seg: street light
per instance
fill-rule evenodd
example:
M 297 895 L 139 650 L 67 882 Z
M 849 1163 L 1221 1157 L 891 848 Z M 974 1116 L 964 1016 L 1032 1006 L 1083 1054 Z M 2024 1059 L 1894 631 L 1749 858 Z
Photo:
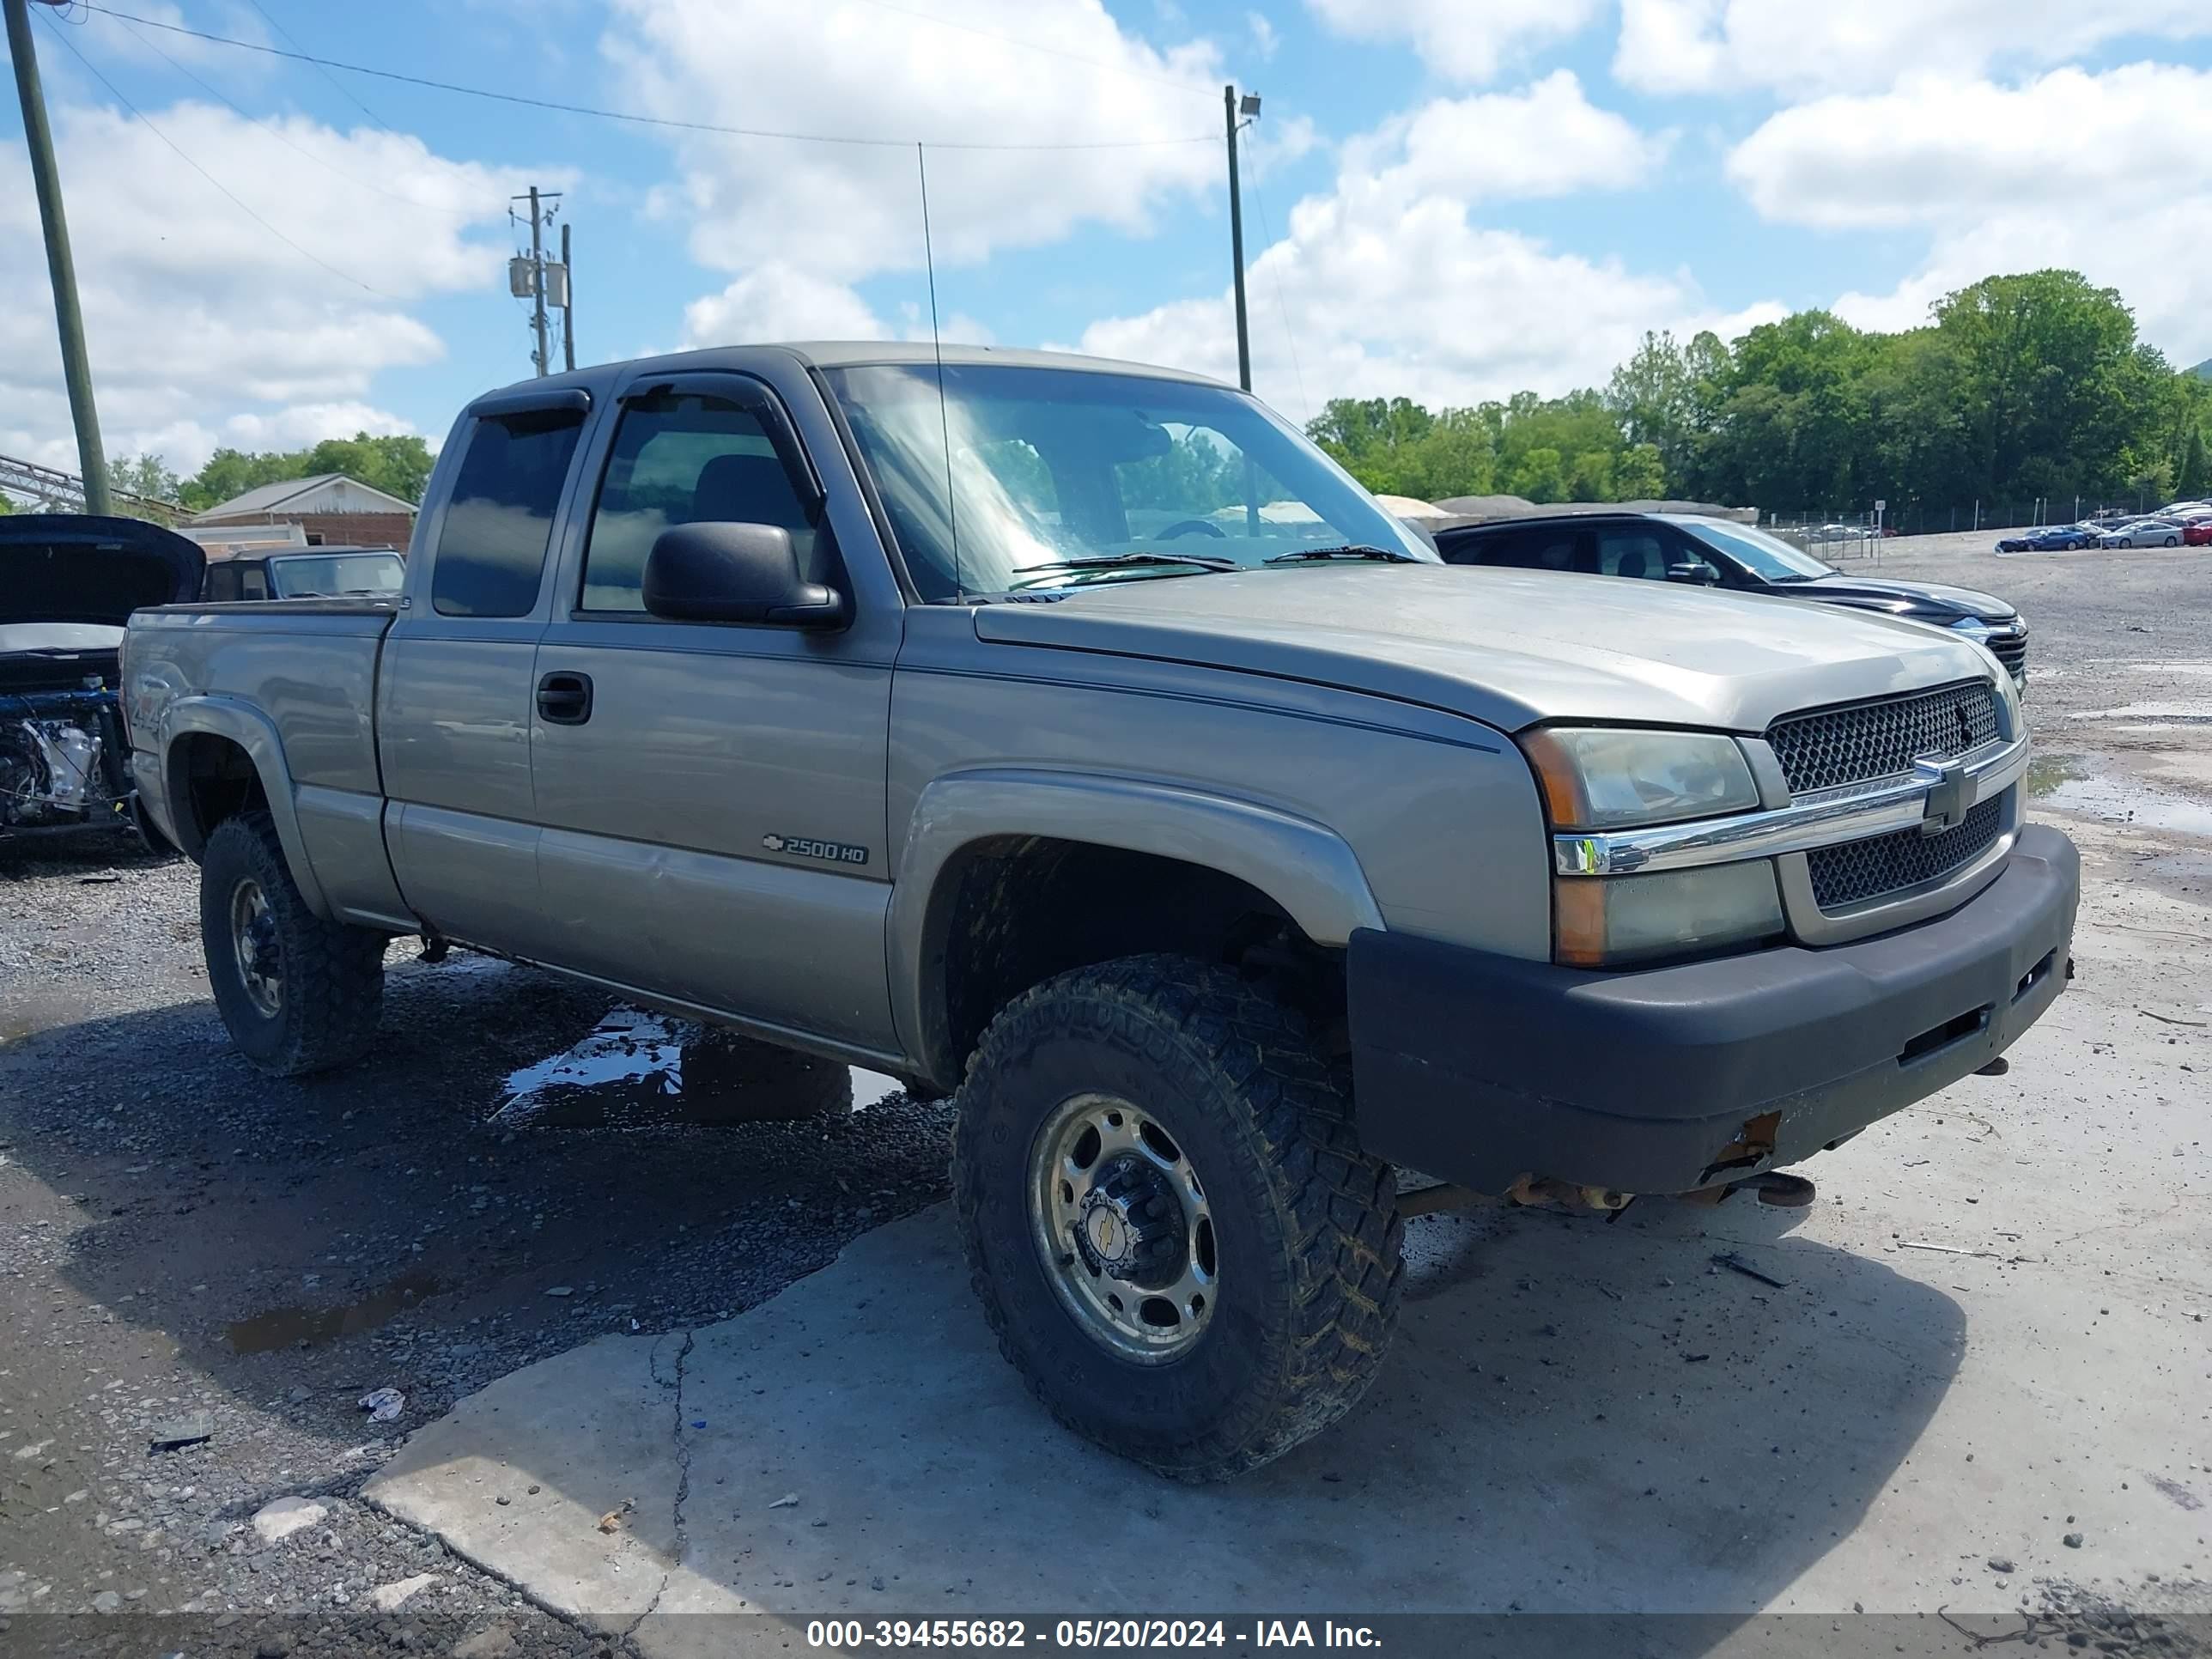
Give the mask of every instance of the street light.
M 1241 216 L 1241 201 L 1237 135 L 1242 121 L 1258 118 L 1261 100 L 1258 94 L 1246 93 L 1240 100 L 1233 83 L 1224 88 L 1224 118 L 1229 175 L 1235 306 L 1240 384 L 1248 393 L 1252 386 Z

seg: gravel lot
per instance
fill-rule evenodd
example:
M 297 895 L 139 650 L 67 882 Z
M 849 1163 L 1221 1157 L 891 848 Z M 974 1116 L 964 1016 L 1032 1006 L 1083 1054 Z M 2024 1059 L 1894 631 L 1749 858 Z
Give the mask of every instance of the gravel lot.
M 658 1122 L 618 1102 L 600 1127 L 556 1115 L 493 1122 L 509 1074 L 569 1048 L 608 1011 L 607 1000 L 537 974 L 459 954 L 434 967 L 402 940 L 391 953 L 382 1050 L 372 1064 L 305 1085 L 267 1081 L 229 1051 L 199 966 L 196 870 L 99 842 L 0 850 L 0 1630 L 58 1652 L 102 1647 L 103 1613 L 194 1614 L 153 1653 L 359 1652 L 368 1642 L 490 1659 L 507 1651 L 591 1653 L 605 1647 L 355 1496 L 404 1435 L 501 1374 L 603 1334 L 687 1328 L 749 1308 L 831 1260 L 848 1239 L 943 1195 L 945 1111 L 896 1096 L 845 1118 L 711 1127 Z M 1983 536 L 1891 542 L 1881 570 L 1996 591 L 2029 615 L 2040 811 L 2112 838 L 2092 884 L 2146 884 L 2202 908 L 2212 883 L 2212 556 L 2194 550 L 1993 557 Z M 252 1517 L 281 1497 L 307 1498 L 322 1510 L 283 1541 L 268 1542 Z M 406 1395 L 397 1420 L 374 1424 L 357 1401 L 378 1387 Z M 387 1613 L 371 1600 L 423 1574 L 434 1575 Z M 2060 1587 L 2049 1598 L 2096 1611 L 2097 1596 Z M 2102 1611 L 2095 1640 L 2133 1643 Z

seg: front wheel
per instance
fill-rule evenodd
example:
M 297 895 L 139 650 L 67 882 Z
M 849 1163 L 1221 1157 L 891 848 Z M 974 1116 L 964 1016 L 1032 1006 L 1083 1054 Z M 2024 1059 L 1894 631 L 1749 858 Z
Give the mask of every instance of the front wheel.
M 1226 970 L 1178 957 L 1144 956 L 1071 971 L 1030 990 L 1002 1012 L 987 1031 L 957 1100 L 953 1184 L 975 1287 L 1003 1353 L 1063 1425 L 1156 1472 L 1189 1481 L 1225 1479 L 1264 1465 L 1319 1431 L 1354 1405 L 1376 1376 L 1396 1316 L 1402 1237 L 1391 1170 L 1358 1148 L 1349 1108 L 1296 1015 Z
M 2179 545 L 2179 538 L 2172 536 L 2168 536 L 2164 539 L 2163 545 L 2166 547 L 2174 547 Z
M 372 1044 L 380 1015 L 385 935 L 314 915 L 289 872 L 282 844 L 268 812 L 256 811 L 224 820 L 210 836 L 202 856 L 200 902 L 204 954 L 214 1000 L 235 1046 L 258 1070 L 289 1078 L 324 1070 L 361 1058 Z

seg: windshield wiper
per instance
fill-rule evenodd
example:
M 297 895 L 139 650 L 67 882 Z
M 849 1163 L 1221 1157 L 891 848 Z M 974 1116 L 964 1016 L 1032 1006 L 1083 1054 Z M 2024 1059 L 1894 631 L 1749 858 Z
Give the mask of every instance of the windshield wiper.
M 1345 544 L 1322 548 L 1298 550 L 1272 556 L 1262 562 L 1267 565 L 1343 560 L 1398 562 L 1419 562 L 1410 555 L 1366 544 Z
M 1060 560 L 1023 568 L 1024 575 L 1040 575 L 1066 571 L 1081 571 L 1163 564 L 1181 565 L 1215 571 L 1228 571 L 1241 568 L 1237 561 L 1222 557 L 1167 552 L 1133 552 Z M 1012 585 L 1016 588 L 1032 585 L 1024 580 Z

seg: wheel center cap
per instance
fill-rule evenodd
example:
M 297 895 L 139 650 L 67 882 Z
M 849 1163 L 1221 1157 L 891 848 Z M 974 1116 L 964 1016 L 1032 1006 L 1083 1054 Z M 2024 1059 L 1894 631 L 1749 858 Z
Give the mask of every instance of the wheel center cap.
M 1091 1249 L 1102 1264 L 1118 1265 L 1127 1254 L 1130 1243 L 1130 1231 L 1109 1201 L 1101 1200 L 1092 1206 L 1085 1219 L 1085 1234 Z

